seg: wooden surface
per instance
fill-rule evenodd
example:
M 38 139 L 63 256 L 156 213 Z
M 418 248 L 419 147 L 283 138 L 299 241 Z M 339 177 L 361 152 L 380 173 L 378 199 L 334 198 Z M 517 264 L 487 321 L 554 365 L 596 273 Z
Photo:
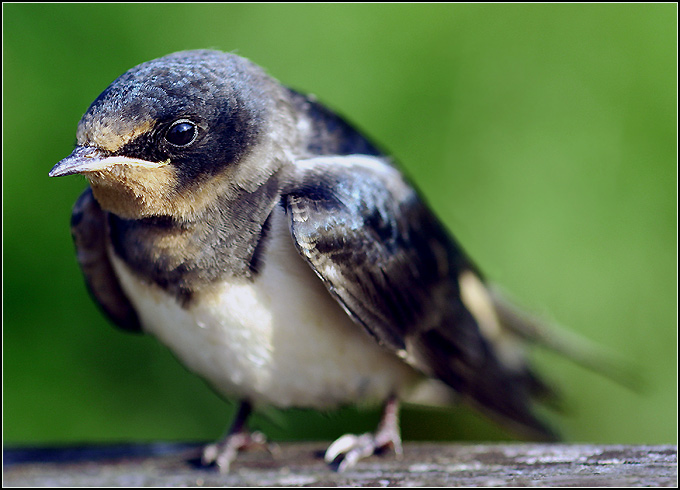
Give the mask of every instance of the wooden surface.
M 637 486 L 677 486 L 677 446 L 614 446 L 551 444 L 456 444 L 410 443 L 405 445 L 403 458 L 399 461 L 390 453 L 361 461 L 356 467 L 343 473 L 333 472 L 320 458 L 326 446 L 322 443 L 283 443 L 273 455 L 265 451 L 244 452 L 233 465 L 230 474 L 222 475 L 213 468 L 204 468 L 199 465 L 200 444 L 155 444 L 62 448 L 4 449 L 3 454 L 4 486 L 344 486 Z

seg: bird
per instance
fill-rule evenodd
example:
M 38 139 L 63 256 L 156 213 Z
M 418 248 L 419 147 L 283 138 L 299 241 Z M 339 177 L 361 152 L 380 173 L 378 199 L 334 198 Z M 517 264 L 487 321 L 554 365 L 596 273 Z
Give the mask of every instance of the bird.
M 382 418 L 375 433 L 341 435 L 325 452 L 325 461 L 341 472 L 385 448 L 402 454 L 399 420 L 400 404 L 414 400 L 430 404 L 466 403 L 505 426 L 535 440 L 555 440 L 558 434 L 535 413 L 535 403 L 552 397 L 556 391 L 537 374 L 525 355 L 528 344 L 539 343 L 577 359 L 585 359 L 568 339 L 545 335 L 542 323 L 513 304 L 480 271 L 390 155 L 314 97 L 285 86 L 245 57 L 214 50 L 180 51 L 137 65 L 116 79 L 94 100 L 78 123 L 74 151 L 51 169 L 48 176 L 84 175 L 89 185 L 74 205 L 70 224 L 78 262 L 91 295 L 111 322 L 124 330 L 154 335 L 186 366 L 224 397 L 239 401 L 238 409 L 225 438 L 204 448 L 202 462 L 228 472 L 239 451 L 262 442 L 261 434 L 249 430 L 247 420 L 252 411 L 266 406 L 326 410 L 356 404 L 382 406 Z

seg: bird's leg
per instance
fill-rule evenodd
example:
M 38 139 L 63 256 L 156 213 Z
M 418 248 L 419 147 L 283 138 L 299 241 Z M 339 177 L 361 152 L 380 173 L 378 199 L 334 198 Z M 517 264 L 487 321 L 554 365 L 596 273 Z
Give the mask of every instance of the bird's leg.
M 250 432 L 246 426 L 246 421 L 252 410 L 251 404 L 246 401 L 241 401 L 234 419 L 227 433 L 223 439 L 214 444 L 210 444 L 204 448 L 202 456 L 202 463 L 205 465 L 215 463 L 221 473 L 228 473 L 230 468 L 230 464 L 234 461 L 239 451 L 247 448 L 266 446 L 266 437 L 260 432 Z
M 387 448 L 392 447 L 397 457 L 401 457 L 403 453 L 399 425 L 399 401 L 396 396 L 390 396 L 384 406 L 381 420 L 375 433 L 366 433 L 361 435 L 347 434 L 341 437 L 331 444 L 327 450 L 324 458 L 327 463 L 337 465 L 337 471 L 343 471 L 353 466 L 361 459 L 372 455 Z

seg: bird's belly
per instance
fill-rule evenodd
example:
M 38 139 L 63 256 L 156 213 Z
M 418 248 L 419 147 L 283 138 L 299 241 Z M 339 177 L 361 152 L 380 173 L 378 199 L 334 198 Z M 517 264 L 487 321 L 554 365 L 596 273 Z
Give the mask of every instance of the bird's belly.
M 171 349 L 188 368 L 205 378 L 220 393 L 280 407 L 301 407 L 330 408 L 348 403 L 381 401 L 392 393 L 401 394 L 420 379 L 420 375 L 394 355 L 381 348 L 361 326 L 354 323 L 296 251 L 288 229 L 285 215 L 277 208 L 270 231 L 264 265 L 254 279 L 235 279 L 214 285 L 197 295 L 186 308 L 157 286 L 150 287 L 112 254 L 112 259 L 123 288 L 136 308 L 145 331 L 153 334 Z

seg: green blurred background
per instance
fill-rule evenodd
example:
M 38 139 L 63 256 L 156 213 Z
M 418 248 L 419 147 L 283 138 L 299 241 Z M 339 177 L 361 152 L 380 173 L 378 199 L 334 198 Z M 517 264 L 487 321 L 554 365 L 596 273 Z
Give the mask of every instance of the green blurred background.
M 536 357 L 542 371 L 560 387 L 566 399 L 566 415 L 547 414 L 569 441 L 608 443 L 675 443 L 677 439 L 677 77 L 677 6 L 673 4 L 415 5 L 100 4 L 3 4 L 3 341 L 3 437 L 9 445 L 142 440 L 211 440 L 221 435 L 235 406 L 217 397 L 152 338 L 126 334 L 111 328 L 88 297 L 76 264 L 68 228 L 71 206 L 85 185 L 84 178 L 47 179 L 49 169 L 72 150 L 77 121 L 93 99 L 116 77 L 134 65 L 182 49 L 207 48 L 233 51 L 258 63 L 285 84 L 312 93 L 347 116 L 395 156 L 486 274 L 530 309 L 621 354 L 644 375 L 646 390 L 637 394 L 547 353 Z M 347 409 L 327 414 L 269 410 L 253 418 L 253 425 L 276 439 L 330 439 L 343 433 L 370 430 L 379 418 L 376 410 Z M 406 408 L 403 414 L 404 439 L 502 440 L 511 436 L 464 408 L 440 411 Z

